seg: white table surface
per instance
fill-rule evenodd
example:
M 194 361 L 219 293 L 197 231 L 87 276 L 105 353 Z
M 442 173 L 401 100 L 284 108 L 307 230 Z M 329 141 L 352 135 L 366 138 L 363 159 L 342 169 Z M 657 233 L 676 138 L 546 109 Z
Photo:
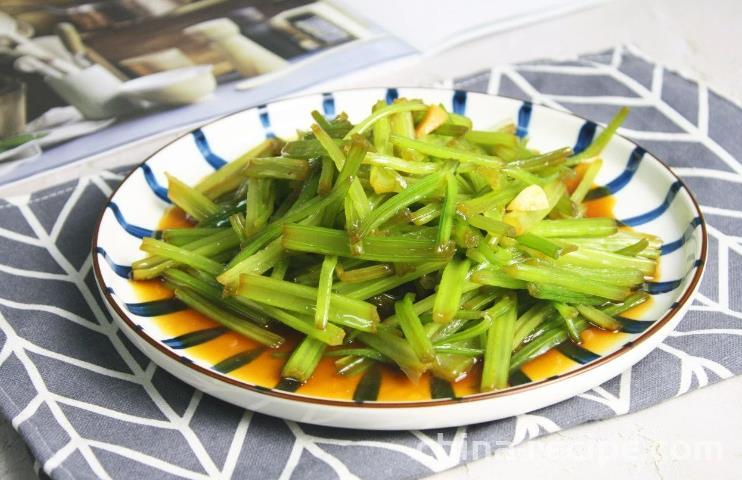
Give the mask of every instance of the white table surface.
M 742 28 L 742 0 L 618 0 L 602 6 L 472 42 L 429 58 L 415 61 L 397 61 L 314 87 L 313 91 L 354 86 L 420 85 L 482 69 L 497 63 L 508 63 L 548 57 L 565 58 L 626 43 L 635 45 L 651 57 L 672 69 L 704 81 L 711 87 L 742 104 Z M 505 478 L 594 479 L 640 478 L 644 479 L 695 478 L 733 479 L 742 477 L 742 409 L 738 408 L 742 393 L 742 377 L 736 377 L 640 412 L 573 428 L 502 450 L 466 465 L 431 477 L 436 480 Z M 124 151 L 101 156 L 85 167 L 75 166 L 8 187 L 0 188 L 0 196 L 31 191 L 68 178 L 75 178 L 85 171 L 142 159 L 178 134 L 173 133 L 129 147 Z M 0 480 L 25 480 L 35 478 L 31 460 L 23 443 L 7 422 L 0 420 Z

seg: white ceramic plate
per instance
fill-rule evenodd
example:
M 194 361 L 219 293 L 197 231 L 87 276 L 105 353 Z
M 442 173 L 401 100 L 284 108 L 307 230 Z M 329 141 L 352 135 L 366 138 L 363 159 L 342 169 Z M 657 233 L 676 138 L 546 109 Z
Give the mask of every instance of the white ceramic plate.
M 173 308 L 172 300 L 143 299 L 127 277 L 129 263 L 144 256 L 139 250 L 140 238 L 152 234 L 168 207 L 165 174 L 166 170 L 191 184 L 269 136 L 291 138 L 298 129 L 305 129 L 310 121 L 309 113 L 316 109 L 330 115 L 344 110 L 355 123 L 367 115 L 376 99 L 400 96 L 423 99 L 429 103 L 441 103 L 472 118 L 476 128 L 486 129 L 507 120 L 517 121 L 520 135 L 528 135 L 530 147 L 545 151 L 572 144 L 578 150 L 589 144 L 596 132 L 596 124 L 569 114 L 509 98 L 447 90 L 413 88 L 348 90 L 293 98 L 242 111 L 213 122 L 170 143 L 130 173 L 111 198 L 102 216 L 93 242 L 95 276 L 110 311 L 126 335 L 152 360 L 184 381 L 212 395 L 254 411 L 303 422 L 339 427 L 373 429 L 424 429 L 476 423 L 511 416 L 553 404 L 583 392 L 614 377 L 647 355 L 678 324 L 699 284 L 706 254 L 706 234 L 701 212 L 688 189 L 663 163 L 625 138 L 615 137 L 603 152 L 604 165 L 597 182 L 615 196 L 614 216 L 627 224 L 664 239 L 659 278 L 648 286 L 653 300 L 618 341 L 594 349 L 568 352 L 564 368 L 552 375 L 498 391 L 454 398 L 359 402 L 323 398 L 245 382 L 240 369 L 214 368 L 223 359 L 200 355 L 198 347 L 186 348 L 173 339 L 172 329 L 164 328 L 162 320 Z

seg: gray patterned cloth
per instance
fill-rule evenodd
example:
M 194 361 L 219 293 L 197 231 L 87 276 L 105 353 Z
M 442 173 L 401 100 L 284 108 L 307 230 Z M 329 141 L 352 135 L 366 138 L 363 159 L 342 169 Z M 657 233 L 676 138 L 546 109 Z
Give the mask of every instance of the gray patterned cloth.
M 490 423 L 437 431 L 385 432 L 352 431 L 304 425 L 251 413 L 202 394 L 162 371 L 135 349 L 107 315 L 94 286 L 89 247 L 92 229 L 109 193 L 122 178 L 121 172 L 103 172 L 24 197 L 0 200 L 0 412 L 13 423 L 46 473 L 56 479 L 118 478 L 417 478 L 452 467 L 498 448 L 579 424 L 635 411 L 742 372 L 742 193 L 742 109 L 707 88 L 656 65 L 631 50 L 619 49 L 568 61 L 547 61 L 499 67 L 450 82 L 458 88 L 510 95 L 574 112 L 605 123 L 618 105 L 630 105 L 634 110 L 622 132 L 667 161 L 695 192 L 709 224 L 710 254 L 704 281 L 687 317 L 659 347 L 633 368 L 601 386 L 556 405 L 529 414 Z

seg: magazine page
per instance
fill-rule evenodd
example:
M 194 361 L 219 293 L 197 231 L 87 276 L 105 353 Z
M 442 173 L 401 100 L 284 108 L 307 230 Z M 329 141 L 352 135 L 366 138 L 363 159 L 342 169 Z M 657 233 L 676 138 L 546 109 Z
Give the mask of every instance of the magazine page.
M 435 53 L 484 35 L 513 28 L 602 3 L 611 0 L 536 0 L 501 2 L 495 2 L 491 0 L 467 0 L 463 2 L 453 2 L 449 0 L 376 0 L 367 2 L 351 0 L 332 0 L 333 4 L 353 11 L 357 17 L 372 19 L 379 26 L 426 55 L 431 55 Z
M 0 0 L 0 103 L 3 117 L 0 124 L 0 185 L 160 133 L 171 131 L 265 102 L 279 96 L 371 64 L 415 52 L 408 45 L 384 32 L 370 21 L 353 18 L 351 11 L 322 1 L 298 0 L 168 0 L 110 1 L 97 3 L 63 1 L 38 3 Z

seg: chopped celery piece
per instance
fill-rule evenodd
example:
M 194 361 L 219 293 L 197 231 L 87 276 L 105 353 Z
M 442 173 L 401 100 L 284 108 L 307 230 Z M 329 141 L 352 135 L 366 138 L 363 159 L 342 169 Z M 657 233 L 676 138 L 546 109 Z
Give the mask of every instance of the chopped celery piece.
M 302 384 L 307 382 L 313 373 L 322 357 L 327 344 L 309 337 L 305 337 L 299 345 L 294 350 L 282 369 L 281 374 L 282 378 L 294 380 Z
M 332 118 L 315 110 L 293 140 L 268 139 L 190 186 L 168 174 L 169 199 L 184 212 L 194 228 L 168 228 L 140 244 L 148 255 L 131 263 L 133 280 L 159 279 L 183 304 L 221 324 L 202 337 L 208 341 L 230 330 L 262 345 L 256 351 L 296 342 L 292 349 L 268 354 L 282 378 L 278 388 L 294 388 L 324 379 L 326 363 L 332 361 L 338 376 L 356 376 L 348 398 L 360 402 L 387 399 L 388 368 L 399 368 L 413 384 L 423 377 L 434 399 L 454 396 L 451 384 L 475 373 L 474 367 L 481 365 L 481 376 L 466 382 L 484 392 L 508 387 L 509 377 L 529 361 L 565 341 L 579 342 L 582 332 L 590 325 L 613 331 L 628 326 L 620 315 L 650 298 L 642 286 L 657 270 L 664 239 L 622 227 L 613 218 L 585 218 L 591 188 L 603 163 L 599 156 L 628 113 L 623 108 L 586 149 L 575 155 L 568 146 L 542 152 L 529 147 L 527 139 L 518 137 L 513 118 L 487 132 L 466 116 L 418 99 L 377 100 L 367 117 L 355 125 L 344 112 Z
M 315 313 L 315 327 L 322 329 L 326 327 L 330 313 L 332 290 L 332 283 L 334 272 L 338 259 L 336 256 L 326 256 L 322 264 L 317 292 L 317 297 Z
M 467 258 L 466 260 L 453 260 L 447 264 L 443 271 L 442 277 L 436 293 L 433 308 L 433 321 L 440 323 L 448 323 L 453 319 L 458 309 L 463 291 L 466 276 L 469 272 L 470 262 Z

